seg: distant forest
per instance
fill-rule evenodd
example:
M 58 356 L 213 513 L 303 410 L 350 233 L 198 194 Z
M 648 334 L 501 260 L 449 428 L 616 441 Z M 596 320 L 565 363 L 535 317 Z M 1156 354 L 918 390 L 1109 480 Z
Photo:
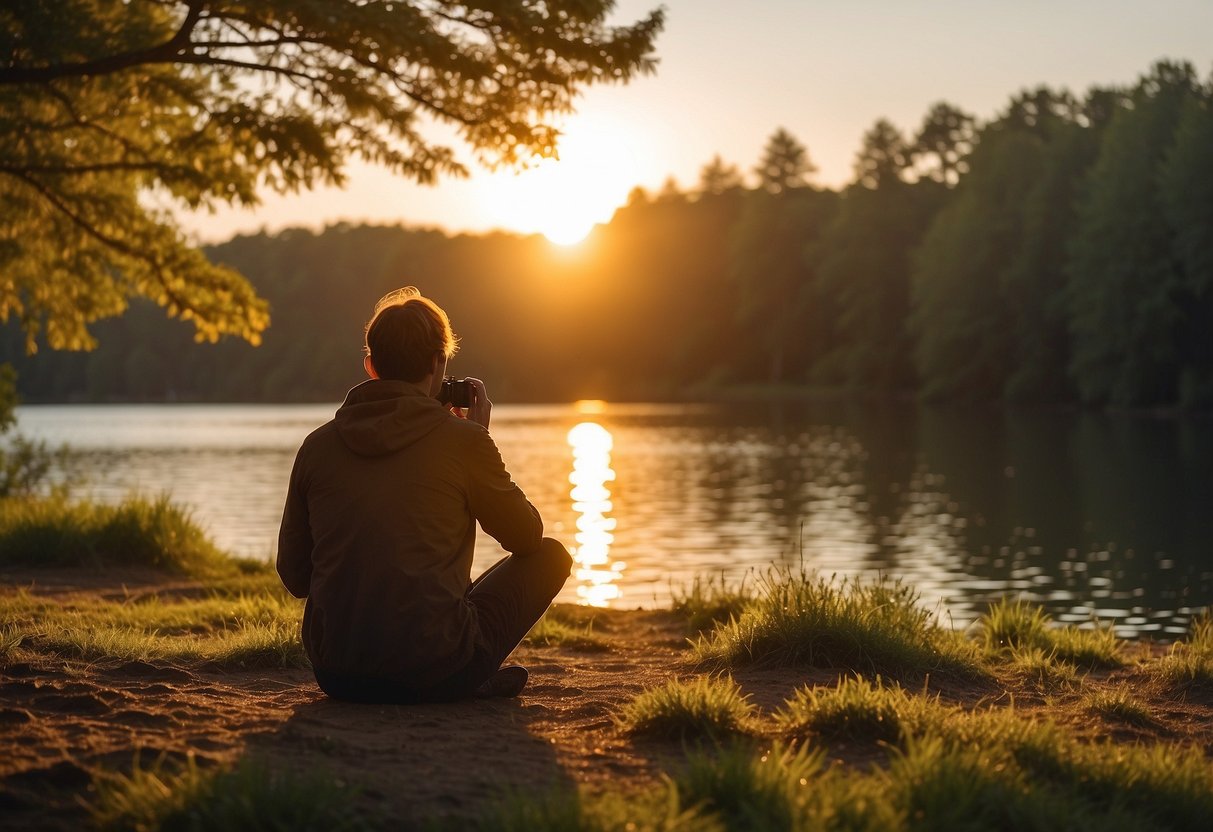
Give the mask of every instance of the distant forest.
M 1130 88 L 1095 88 L 1081 96 L 1046 88 L 1021 92 L 985 124 L 945 102 L 932 106 L 918 129 L 908 133 L 881 119 L 864 135 L 851 183 L 839 191 L 815 187 L 809 150 L 785 130 L 775 131 L 755 169 L 747 174 L 718 158 L 705 165 L 699 183 L 685 190 L 672 181 L 657 194 L 635 190 L 627 205 L 580 246 L 561 250 L 540 237 L 499 234 L 450 236 L 436 230 L 350 225 L 238 237 L 208 250 L 208 257 L 241 270 L 271 306 L 272 324 L 258 348 L 231 339 L 214 345 L 193 344 L 190 327 L 147 305 L 93 326 L 101 346 L 92 352 L 24 354 L 22 334 L 10 325 L 0 331 L 0 357 L 18 368 L 20 392 L 27 401 L 334 401 L 360 379 L 361 328 L 377 297 L 401 285 L 413 284 L 447 308 L 463 346 L 450 371 L 485 378 L 495 401 L 664 400 L 802 388 L 865 396 L 916 396 L 931 400 L 1075 403 L 1091 406 L 1213 408 L 1213 79 L 1202 81 L 1188 64 L 1161 62 Z

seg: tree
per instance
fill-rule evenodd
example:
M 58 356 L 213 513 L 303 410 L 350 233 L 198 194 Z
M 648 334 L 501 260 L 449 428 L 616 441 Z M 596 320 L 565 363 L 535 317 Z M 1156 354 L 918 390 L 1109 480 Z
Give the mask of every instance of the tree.
M 755 168 L 761 188 L 769 192 L 775 194 L 806 186 L 808 182 L 808 177 L 817 171 L 816 166 L 810 161 L 807 149 L 793 136 L 783 128 L 779 128 L 768 140 L 759 163 Z
M 1082 108 L 1070 93 L 1041 88 L 1014 96 L 1004 112 L 982 130 L 967 161 L 969 168 L 927 233 L 915 257 L 911 330 L 916 337 L 915 362 L 927 398 L 1058 400 L 1070 397 L 1065 368 L 1067 355 L 1065 250 L 1073 223 L 1073 197 L 1093 156 L 1095 129 L 1083 126 Z
M 733 339 L 738 348 L 737 365 L 750 382 L 762 373 L 770 384 L 804 380 L 809 365 L 828 342 L 832 318 L 817 287 L 813 264 L 804 257 L 805 248 L 816 240 L 834 212 L 837 200 L 836 193 L 809 188 L 796 188 L 773 195 L 762 191 L 749 193 L 730 237 L 729 273 L 736 287 L 735 324 L 740 334 Z
M 1000 274 L 1013 259 L 1023 237 L 1021 209 L 1043 166 L 1041 141 L 1021 131 L 987 131 L 972 157 L 972 170 L 962 179 L 949 203 L 937 214 L 915 255 L 912 273 L 912 312 L 909 325 L 915 341 L 914 362 L 925 398 L 972 399 L 987 400 L 1000 398 L 1013 365 L 1012 326 L 1001 287 Z
M 43 484 L 53 468 L 62 466 L 67 459 L 66 448 L 49 449 L 45 442 L 29 439 L 19 434 L 12 433 L 17 423 L 15 409 L 20 401 L 16 391 L 16 374 L 9 363 L 0 364 L 0 498 L 27 496 L 36 492 Z
M 854 166 L 857 183 L 866 188 L 877 189 L 882 186 L 904 181 L 905 173 L 911 162 L 911 150 L 901 131 L 885 119 L 879 119 L 863 136 L 862 144 Z
M 163 203 L 194 208 L 257 203 L 259 187 L 288 192 L 322 183 L 341 184 L 346 161 L 359 156 L 420 183 L 467 172 L 450 147 L 427 137 L 428 123 L 448 124 L 485 164 L 518 164 L 553 153 L 557 135 L 550 117 L 569 110 L 578 91 L 591 84 L 626 81 L 655 67 L 652 46 L 664 20 L 660 8 L 631 26 L 606 26 L 613 0 L 560 0 L 456 4 L 423 0 L 266 0 L 253 4 L 206 0 L 15 0 L 0 7 L 0 161 L 0 319 L 17 316 L 31 352 L 42 337 L 52 348 L 87 349 L 95 343 L 87 324 L 122 312 L 132 297 L 149 297 L 172 315 L 193 321 L 198 339 L 213 340 L 227 333 L 255 342 L 268 322 L 267 308 L 237 271 L 210 263 L 187 241 Z
M 676 177 L 672 175 L 668 175 L 665 179 L 661 188 L 657 195 L 658 201 L 681 201 L 685 200 L 686 195 L 681 189 Z
M 744 182 L 738 166 L 724 162 L 721 156 L 717 154 L 700 170 L 699 190 L 701 194 L 719 195 L 742 187 Z
M 946 102 L 938 102 L 931 107 L 914 139 L 910 150 L 924 176 L 953 187 L 968 169 L 967 158 L 973 149 L 976 138 L 976 121 L 973 116 Z
M 1175 141 L 1160 172 L 1159 181 L 1160 197 L 1168 223 L 1174 231 L 1172 257 L 1182 270 L 1180 296 L 1186 299 L 1187 323 L 1184 367 L 1181 372 L 1179 394 L 1182 405 L 1213 407 L 1213 238 L 1208 232 L 1213 226 L 1213 130 L 1213 83 L 1209 83 L 1203 96 L 1187 98 L 1175 132 Z
M 843 192 L 838 210 L 807 253 L 817 275 L 821 293 L 831 299 L 833 335 L 829 353 L 814 367 L 814 375 L 821 381 L 869 391 L 905 391 L 914 388 L 911 341 L 907 325 L 910 309 L 910 258 L 930 222 L 943 203 L 948 192 L 938 183 L 929 180 L 909 184 L 890 176 L 877 188 L 854 185 Z
M 1073 341 L 1070 369 L 1085 402 L 1124 405 L 1171 404 L 1180 400 L 1192 345 L 1203 343 L 1202 353 L 1207 355 L 1209 334 L 1199 288 L 1191 281 L 1181 254 L 1187 250 L 1188 229 L 1181 235 L 1173 220 L 1199 222 L 1200 212 L 1179 211 L 1179 193 L 1198 195 L 1200 186 L 1187 177 L 1199 174 L 1200 162 L 1209 153 L 1207 146 L 1170 157 L 1186 159 L 1176 192 L 1176 170 L 1167 170 L 1168 151 L 1175 147 L 1182 116 L 1211 94 L 1199 84 L 1191 65 L 1161 62 L 1139 81 L 1132 93 L 1131 105 L 1116 111 L 1107 128 L 1077 204 L 1076 228 L 1068 249 L 1070 331 Z

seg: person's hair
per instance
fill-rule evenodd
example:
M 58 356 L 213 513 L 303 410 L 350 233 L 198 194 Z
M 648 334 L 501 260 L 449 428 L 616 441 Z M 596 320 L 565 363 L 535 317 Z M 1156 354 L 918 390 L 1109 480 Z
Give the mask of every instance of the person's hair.
M 416 383 L 422 380 L 432 371 L 434 356 L 439 353 L 449 360 L 458 350 L 458 340 L 451 327 L 448 316 L 437 304 L 421 295 L 415 287 L 408 286 L 389 293 L 379 300 L 372 316 L 365 329 L 365 350 L 380 378 Z

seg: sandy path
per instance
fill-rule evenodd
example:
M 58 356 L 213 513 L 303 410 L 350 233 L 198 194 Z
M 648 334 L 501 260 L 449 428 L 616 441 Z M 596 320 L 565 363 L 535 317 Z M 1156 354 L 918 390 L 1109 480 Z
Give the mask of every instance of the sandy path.
M 520 699 L 404 707 L 352 705 L 326 699 L 307 670 L 240 671 L 162 666 L 138 662 L 13 664 L 0 672 L 0 805 L 5 828 L 74 829 L 86 818 L 80 800 L 97 768 L 129 768 L 137 749 L 143 762 L 195 753 L 202 760 L 229 761 L 248 753 L 288 770 L 322 767 L 347 783 L 358 784 L 368 802 L 403 820 L 460 812 L 482 804 L 486 793 L 510 786 L 532 791 L 571 782 L 635 784 L 654 778 L 654 759 L 675 751 L 666 744 L 637 745 L 620 734 L 612 718 L 637 691 L 689 670 L 683 625 L 668 612 L 609 612 L 595 616 L 594 632 L 609 644 L 606 650 L 587 652 L 558 647 L 522 647 L 514 656 L 531 670 L 531 682 Z
M 0 828 L 74 830 L 88 823 L 85 805 L 93 772 L 103 769 L 128 770 L 137 751 L 145 764 L 163 755 L 176 762 L 192 752 L 202 761 L 230 762 L 249 754 L 267 762 L 272 769 L 325 771 L 362 790 L 362 804 L 406 823 L 437 815 L 455 818 L 479 810 L 488 796 L 509 787 L 532 793 L 571 784 L 617 789 L 654 783 L 660 770 L 673 771 L 684 753 L 679 743 L 624 736 L 613 719 L 638 691 L 693 672 L 683 621 L 667 611 L 602 611 L 593 613 L 593 634 L 607 643 L 601 651 L 524 645 L 513 658 L 531 668 L 531 682 L 520 699 L 406 707 L 353 705 L 326 699 L 307 670 L 234 671 L 130 662 L 88 664 L 47 659 L 0 668 Z M 1019 685 L 1010 690 L 992 682 L 935 684 L 930 691 L 971 708 L 1013 704 L 1027 719 L 1045 714 L 1090 740 L 1112 735 L 1122 740 L 1185 742 L 1213 756 L 1213 702 L 1209 694 L 1151 697 L 1158 724 L 1142 728 L 1107 725 L 1083 710 L 1076 696 L 1048 696 Z M 104 586 L 65 572 L 35 584 L 36 593 L 66 599 L 77 593 L 124 598 L 199 592 L 198 584 L 169 582 L 153 573 L 106 574 Z M 777 708 L 800 683 L 832 683 L 839 671 L 805 669 L 741 670 L 734 676 L 760 710 Z M 856 766 L 879 762 L 871 747 L 851 749 L 831 745 L 832 756 Z M 1132 667 L 1089 675 L 1092 684 L 1142 683 Z M 29 575 L 0 574 L 0 586 L 32 586 Z M 585 608 L 565 608 L 566 616 L 586 618 Z M 1162 652 L 1161 646 L 1137 645 L 1144 654 Z

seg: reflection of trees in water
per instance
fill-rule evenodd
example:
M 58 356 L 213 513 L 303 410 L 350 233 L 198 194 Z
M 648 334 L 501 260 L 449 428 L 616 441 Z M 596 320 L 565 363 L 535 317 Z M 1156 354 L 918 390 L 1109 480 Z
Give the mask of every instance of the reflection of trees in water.
M 725 528 L 744 525 L 752 545 L 756 543 L 769 552 L 766 562 L 777 560 L 796 565 L 800 560 L 823 569 L 849 572 L 884 565 L 878 552 L 892 518 L 899 514 L 914 457 L 904 441 L 908 420 L 893 411 L 779 402 L 733 407 L 717 415 L 719 427 L 704 426 L 712 438 L 694 470 L 691 496 L 704 503 Z
M 1213 539 L 1213 478 L 1207 424 L 1191 421 L 1037 411 L 1011 412 L 958 409 L 923 409 L 920 421 L 918 448 L 928 472 L 942 478 L 942 493 L 957 495 L 964 528 L 956 539 L 979 594 L 995 597 L 1009 591 L 1020 592 L 1049 606 L 1064 621 L 1087 621 L 1094 614 L 1115 618 L 1127 629 L 1149 633 L 1186 618 L 1179 609 L 1213 602 L 1208 545 Z
M 1184 621 L 1183 608 L 1207 605 L 1211 599 L 1208 543 L 1213 539 L 1213 457 L 1207 423 L 1097 417 L 1053 411 L 1010 412 L 988 409 L 934 409 L 904 405 L 781 403 L 606 417 L 615 440 L 612 498 L 619 527 L 611 556 L 628 562 L 629 600 L 661 602 L 669 585 L 723 570 L 733 576 L 777 562 L 805 564 L 827 574 L 886 572 L 915 584 L 929 607 L 943 597 L 954 622 L 961 625 L 979 613 L 985 600 L 1016 593 L 1044 602 L 1062 620 L 1088 621 L 1092 612 L 1114 613 L 1126 630 L 1152 631 Z

